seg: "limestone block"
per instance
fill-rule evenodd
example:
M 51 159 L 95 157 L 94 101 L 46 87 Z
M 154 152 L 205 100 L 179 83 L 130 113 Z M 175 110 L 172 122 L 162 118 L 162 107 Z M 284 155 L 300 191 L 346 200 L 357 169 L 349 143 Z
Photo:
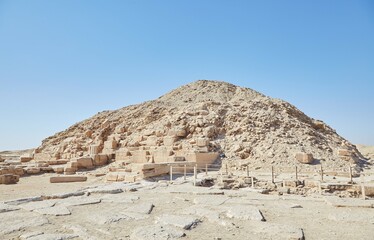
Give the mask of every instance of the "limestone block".
M 33 156 L 29 154 L 25 155 L 20 156 L 20 161 L 23 162 L 28 162 L 32 160 L 33 158 Z
M 219 153 L 215 152 L 208 152 L 204 153 L 198 152 L 190 152 L 186 154 L 185 157 L 188 162 L 197 162 L 195 163 L 199 166 L 197 167 L 205 167 L 206 164 L 213 164 L 217 159 L 219 157 Z
M 18 175 L 10 174 L 3 174 L 5 175 L 0 175 L 0 184 L 14 184 L 18 182 L 19 181 L 19 177 Z
M 47 162 L 49 165 L 60 165 L 65 164 L 70 161 L 67 159 L 59 159 L 57 160 L 51 160 Z
M 43 172 L 54 172 L 54 169 L 51 167 L 42 167 L 39 169 Z
M 137 175 L 132 174 L 130 175 L 125 175 L 125 177 L 124 181 L 126 182 L 130 182 L 131 183 L 132 182 L 136 182 L 137 178 Z
M 341 156 L 351 156 L 352 154 L 352 152 L 350 150 L 346 149 L 339 149 L 338 151 L 338 155 Z
M 85 132 L 85 136 L 89 138 L 91 138 L 93 133 L 93 131 L 92 130 L 88 130 Z
M 158 138 L 155 136 L 149 136 L 146 141 L 147 142 L 145 142 L 147 146 L 157 146 L 158 144 Z
M 40 169 L 39 167 L 28 167 L 24 170 L 28 173 L 26 174 L 39 174 L 41 170 Z
M 148 129 L 144 131 L 144 136 L 150 136 L 155 134 L 155 131 L 150 129 Z
M 0 155 L 0 162 L 2 162 L 6 159 L 3 159 Z
M 99 145 L 92 145 L 89 147 L 89 151 L 91 157 L 92 156 L 99 153 Z
M 153 159 L 155 163 L 159 163 L 168 162 L 169 157 L 173 155 L 173 153 L 170 148 L 162 147 L 154 151 L 153 155 Z
M 199 138 L 197 139 L 196 140 L 196 145 L 199 147 L 205 147 L 209 145 L 209 140 L 208 140 L 204 138 Z
M 132 173 L 139 174 L 140 179 L 141 178 L 145 178 L 163 175 L 169 173 L 170 167 L 166 164 L 157 164 L 148 163 L 144 164 L 132 164 Z
M 137 163 L 144 163 L 148 162 L 147 156 L 149 152 L 145 150 L 138 150 L 133 152 L 132 151 L 132 155 L 131 158 L 132 162 Z
M 81 157 L 77 159 L 78 169 L 84 168 L 89 169 L 93 167 L 93 162 L 91 157 Z
M 308 164 L 312 163 L 314 159 L 312 154 L 308 153 L 298 153 L 295 155 L 295 159 L 299 162 L 304 164 Z
M 66 166 L 68 168 L 76 169 L 75 170 L 75 172 L 78 168 L 78 162 L 74 160 L 73 160 L 69 162 L 68 162 Z
M 130 151 L 123 149 L 121 149 L 115 152 L 115 159 L 116 161 L 125 160 L 129 160 L 131 155 Z
M 168 132 L 168 136 L 175 137 L 185 137 L 187 135 L 187 131 L 185 129 L 181 128 L 177 128 L 179 127 L 171 129 Z
M 52 159 L 55 160 L 55 157 L 52 157 L 50 154 L 46 153 L 35 153 L 34 156 L 34 160 L 37 161 L 47 161 Z
M 113 182 L 117 181 L 118 177 L 118 172 L 110 172 L 106 174 L 106 180 L 109 181 L 115 181 Z
M 57 173 L 61 174 L 62 173 L 64 172 L 64 167 L 52 167 L 54 172 Z
M 59 183 L 76 182 L 82 182 L 87 181 L 87 177 L 85 176 L 59 176 L 55 177 L 50 177 L 50 182 L 53 183 Z
M 109 149 L 113 149 L 117 148 L 117 141 L 112 139 L 112 140 L 105 141 L 104 144 L 104 148 Z
M 93 164 L 96 166 L 102 166 L 108 163 L 108 155 L 106 154 L 97 154 L 93 156 Z
M 76 168 L 72 168 L 66 167 L 64 169 L 64 173 L 67 175 L 75 174 L 76 172 Z
M 163 139 L 164 145 L 167 146 L 173 146 L 174 142 L 175 144 L 176 138 L 173 136 L 165 136 Z
M 24 169 L 19 167 L 20 168 L 15 168 L 14 170 L 14 174 L 19 176 L 23 176 L 25 173 Z

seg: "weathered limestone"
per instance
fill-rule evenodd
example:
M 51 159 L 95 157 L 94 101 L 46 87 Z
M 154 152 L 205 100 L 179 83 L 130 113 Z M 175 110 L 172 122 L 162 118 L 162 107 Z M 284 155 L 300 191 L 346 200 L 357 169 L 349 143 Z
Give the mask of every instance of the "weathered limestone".
M 91 157 L 81 157 L 77 159 L 76 158 L 77 164 L 78 169 L 92 169 L 94 165 L 93 166 L 93 161 Z
M 33 158 L 32 154 L 26 154 L 28 155 L 24 155 L 20 156 L 20 161 L 23 162 L 28 162 L 32 160 Z
M 143 226 L 135 229 L 131 236 L 131 239 L 140 240 L 151 239 L 155 240 L 174 239 L 184 238 L 185 234 L 182 230 L 177 229 L 171 226 L 156 224 L 156 225 L 147 226 Z
M 107 164 L 109 159 L 107 154 L 96 154 L 92 156 L 93 161 L 93 165 L 96 166 L 102 166 Z
M 153 164 L 149 163 L 147 164 L 132 164 L 132 172 L 135 173 L 139 174 L 139 177 L 144 179 L 145 178 L 157 176 L 165 174 L 168 174 L 170 170 L 170 167 L 166 164 Z
M 355 154 L 352 150 L 346 149 L 338 149 L 338 155 L 342 160 L 352 163 L 356 163 L 358 160 L 357 156 Z
M 41 214 L 45 215 L 62 216 L 69 215 L 72 213 L 64 206 L 56 206 L 52 207 L 49 207 L 37 209 L 34 211 L 37 212 Z
M 82 182 L 87 181 L 87 177 L 83 176 L 60 176 L 56 177 L 50 177 L 50 182 L 53 183 L 60 183 L 77 182 Z
M 19 181 L 19 177 L 18 175 L 8 174 L 3 174 L 5 175 L 0 175 L 0 184 L 14 184 L 18 182 Z
M 38 226 L 42 226 L 49 223 L 48 219 L 41 215 L 37 213 L 31 212 L 11 211 L 13 212 L 6 212 L 1 214 L 0 229 L 0 236 L 5 236 L 3 235 L 8 234 L 23 230 L 27 228 L 37 227 Z
M 91 157 L 92 157 L 97 154 L 99 153 L 99 145 L 90 145 L 89 149 L 89 153 Z
M 175 136 L 166 136 L 163 138 L 163 142 L 165 146 L 173 146 L 174 142 L 175 144 L 176 138 Z
M 13 211 L 19 210 L 21 208 L 13 206 L 2 203 L 0 203 L 0 213 L 3 213 Z
M 226 213 L 227 217 L 232 218 L 236 218 L 242 220 L 248 220 L 265 221 L 265 220 L 260 210 L 255 207 L 248 205 L 236 205 L 231 207 L 230 207 Z
M 42 170 L 38 167 L 29 167 L 25 168 L 26 173 L 29 174 L 39 174 L 41 171 Z
M 192 228 L 196 226 L 200 221 L 200 220 L 194 217 L 186 215 L 179 215 L 165 214 L 158 217 L 156 223 L 158 223 L 175 226 L 176 227 L 187 230 Z
M 305 164 L 309 164 L 313 162 L 314 160 L 313 155 L 308 153 L 298 153 L 295 155 L 295 159 L 299 162 Z
M 198 138 L 196 141 L 196 145 L 199 147 L 205 147 L 209 145 L 209 140 L 205 138 Z
M 37 161 L 41 161 L 56 160 L 56 158 L 51 156 L 50 154 L 46 153 L 35 153 L 34 156 L 34 160 Z
M 68 163 L 70 161 L 67 159 L 60 159 L 56 160 L 49 160 L 47 163 L 50 165 L 60 165 Z

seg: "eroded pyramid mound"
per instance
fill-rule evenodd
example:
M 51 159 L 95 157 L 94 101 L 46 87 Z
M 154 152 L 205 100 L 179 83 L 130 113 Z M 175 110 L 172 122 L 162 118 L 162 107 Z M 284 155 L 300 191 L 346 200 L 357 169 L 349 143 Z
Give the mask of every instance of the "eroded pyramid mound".
M 44 140 L 41 146 L 35 150 L 34 160 L 67 159 L 97 154 L 106 154 L 111 158 L 119 161 L 124 160 L 135 162 L 162 162 L 177 161 L 181 158 L 189 159 L 189 153 L 216 153 L 215 157 L 244 162 L 254 167 L 268 165 L 290 166 L 305 161 L 314 164 L 323 163 L 332 168 L 343 167 L 349 163 L 356 164 L 363 158 L 356 147 L 340 136 L 330 127 L 321 121 L 315 120 L 309 117 L 292 105 L 282 100 L 270 98 L 253 90 L 236 86 L 228 83 L 216 81 L 200 80 L 176 89 L 154 100 L 112 111 L 105 111 L 98 114 Z

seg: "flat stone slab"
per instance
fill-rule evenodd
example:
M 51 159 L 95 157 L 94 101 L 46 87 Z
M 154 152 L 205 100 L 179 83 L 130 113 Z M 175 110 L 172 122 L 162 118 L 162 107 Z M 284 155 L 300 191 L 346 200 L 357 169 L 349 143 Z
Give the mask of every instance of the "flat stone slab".
M 20 238 L 22 240 L 64 240 L 71 239 L 79 237 L 78 235 L 74 234 L 46 234 L 43 232 L 31 232 L 21 235 Z
M 37 209 L 49 208 L 54 206 L 55 205 L 57 201 L 55 200 L 44 200 L 42 201 L 30 202 L 28 203 L 19 205 L 22 209 L 30 211 L 33 211 Z
M 157 218 L 156 223 L 159 223 L 165 225 L 170 225 L 187 230 L 192 228 L 196 226 L 200 221 L 200 220 L 194 217 L 186 215 L 177 215 L 165 214 L 158 217 Z
M 139 203 L 141 204 L 136 204 L 126 209 L 125 212 L 133 212 L 143 214 L 150 214 L 152 211 L 154 207 L 155 206 L 151 203 Z
M 229 200 L 230 200 L 230 198 L 223 196 L 216 196 L 206 195 L 204 196 L 199 196 L 195 198 L 194 198 L 193 202 L 194 204 L 205 205 L 214 206 L 218 206 L 223 204 Z
M 134 230 L 130 237 L 135 240 L 147 240 L 151 239 L 154 240 L 175 239 L 181 238 L 185 236 L 184 232 L 180 230 L 170 226 L 165 226 L 157 224 L 156 225 L 146 226 L 140 227 Z
M 66 207 L 73 206 L 81 206 L 86 205 L 97 204 L 101 202 L 101 199 L 97 198 L 87 197 L 88 196 L 84 196 L 82 197 L 73 197 L 62 200 L 59 201 L 58 204 Z
M 120 213 L 110 210 L 106 210 L 104 211 L 98 211 L 94 212 L 87 217 L 87 220 L 94 223 L 102 225 L 107 224 L 115 223 L 120 221 L 123 220 L 132 220 L 131 216 L 126 215 L 122 213 Z
M 50 177 L 50 183 L 62 183 L 79 182 L 83 182 L 87 181 L 87 177 L 85 176 L 57 176 L 55 177 Z
M 100 198 L 102 202 L 109 203 L 133 203 L 141 198 L 138 197 L 138 196 L 126 193 L 122 193 L 124 194 L 118 194 L 112 195 L 114 194 L 109 194 L 105 195 Z
M 34 210 L 34 212 L 37 212 L 44 215 L 48 215 L 61 216 L 69 215 L 72 213 L 64 206 L 56 206 L 54 207 L 50 207 L 39 209 Z
M 0 227 L 0 236 L 22 230 L 35 227 L 44 225 L 49 223 L 48 219 L 36 213 L 32 212 L 26 212 L 17 211 L 13 212 L 9 212 L 3 213 L 1 214 Z
M 259 224 L 254 226 L 252 230 L 252 231 L 256 233 L 261 234 L 261 239 L 280 239 L 299 240 L 303 240 L 305 239 L 303 229 L 297 227 L 286 225 L 281 224 L 265 223 L 261 223 Z
M 85 194 L 85 192 L 81 191 L 77 191 L 79 192 L 71 192 L 67 193 L 55 194 L 47 196 L 43 196 L 46 198 L 51 199 L 63 199 L 76 196 L 81 196 Z
M 215 223 L 219 223 L 225 225 L 221 219 L 220 220 L 220 211 L 209 209 L 205 207 L 193 205 L 183 210 L 182 213 L 188 215 L 194 215 L 205 218 L 209 221 Z M 224 210 L 221 211 L 222 212 L 224 212 Z
M 4 202 L 5 204 L 12 205 L 18 205 L 30 202 L 38 201 L 42 201 L 44 199 L 40 196 L 37 196 L 35 197 L 22 198 L 20 199 L 12 200 Z
M 325 197 L 325 202 L 330 205 L 336 207 L 348 207 L 367 208 L 374 208 L 374 200 L 368 200 L 349 198 L 341 198 L 332 196 L 330 197 Z
M 86 192 L 91 193 L 109 194 L 116 194 L 121 193 L 123 192 L 122 187 L 119 187 L 115 185 L 104 185 L 102 186 L 98 186 L 85 190 Z
M 374 212 L 360 213 L 349 211 L 340 211 L 338 212 L 329 214 L 328 217 L 329 220 L 335 221 L 339 223 L 340 222 L 350 222 L 367 223 L 374 224 Z
M 2 203 L 0 203 L 0 213 L 10 212 L 11 211 L 15 211 L 21 209 L 18 207 L 9 205 Z
M 245 220 L 266 221 L 265 220 L 260 210 L 257 208 L 253 206 L 247 205 L 235 205 L 228 208 L 227 209 L 226 215 L 228 218 L 232 218 L 236 219 Z

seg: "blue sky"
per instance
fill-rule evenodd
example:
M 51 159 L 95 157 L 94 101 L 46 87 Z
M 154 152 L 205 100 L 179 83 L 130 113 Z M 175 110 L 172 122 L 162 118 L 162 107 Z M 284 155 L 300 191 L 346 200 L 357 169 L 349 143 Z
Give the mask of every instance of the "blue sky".
M 117 1 L 73 0 L 39 1 L 0 0 L 0 150 L 30 148 L 40 145 L 41 140 L 103 110 L 114 109 L 156 98 L 181 85 L 200 79 L 215 79 L 254 89 L 267 95 L 289 101 L 310 116 L 325 121 L 346 138 L 354 143 L 374 144 L 374 1 L 319 0 L 313 1 L 246 1 L 193 0 L 185 1 L 165 0 L 161 1 L 125 0 Z

